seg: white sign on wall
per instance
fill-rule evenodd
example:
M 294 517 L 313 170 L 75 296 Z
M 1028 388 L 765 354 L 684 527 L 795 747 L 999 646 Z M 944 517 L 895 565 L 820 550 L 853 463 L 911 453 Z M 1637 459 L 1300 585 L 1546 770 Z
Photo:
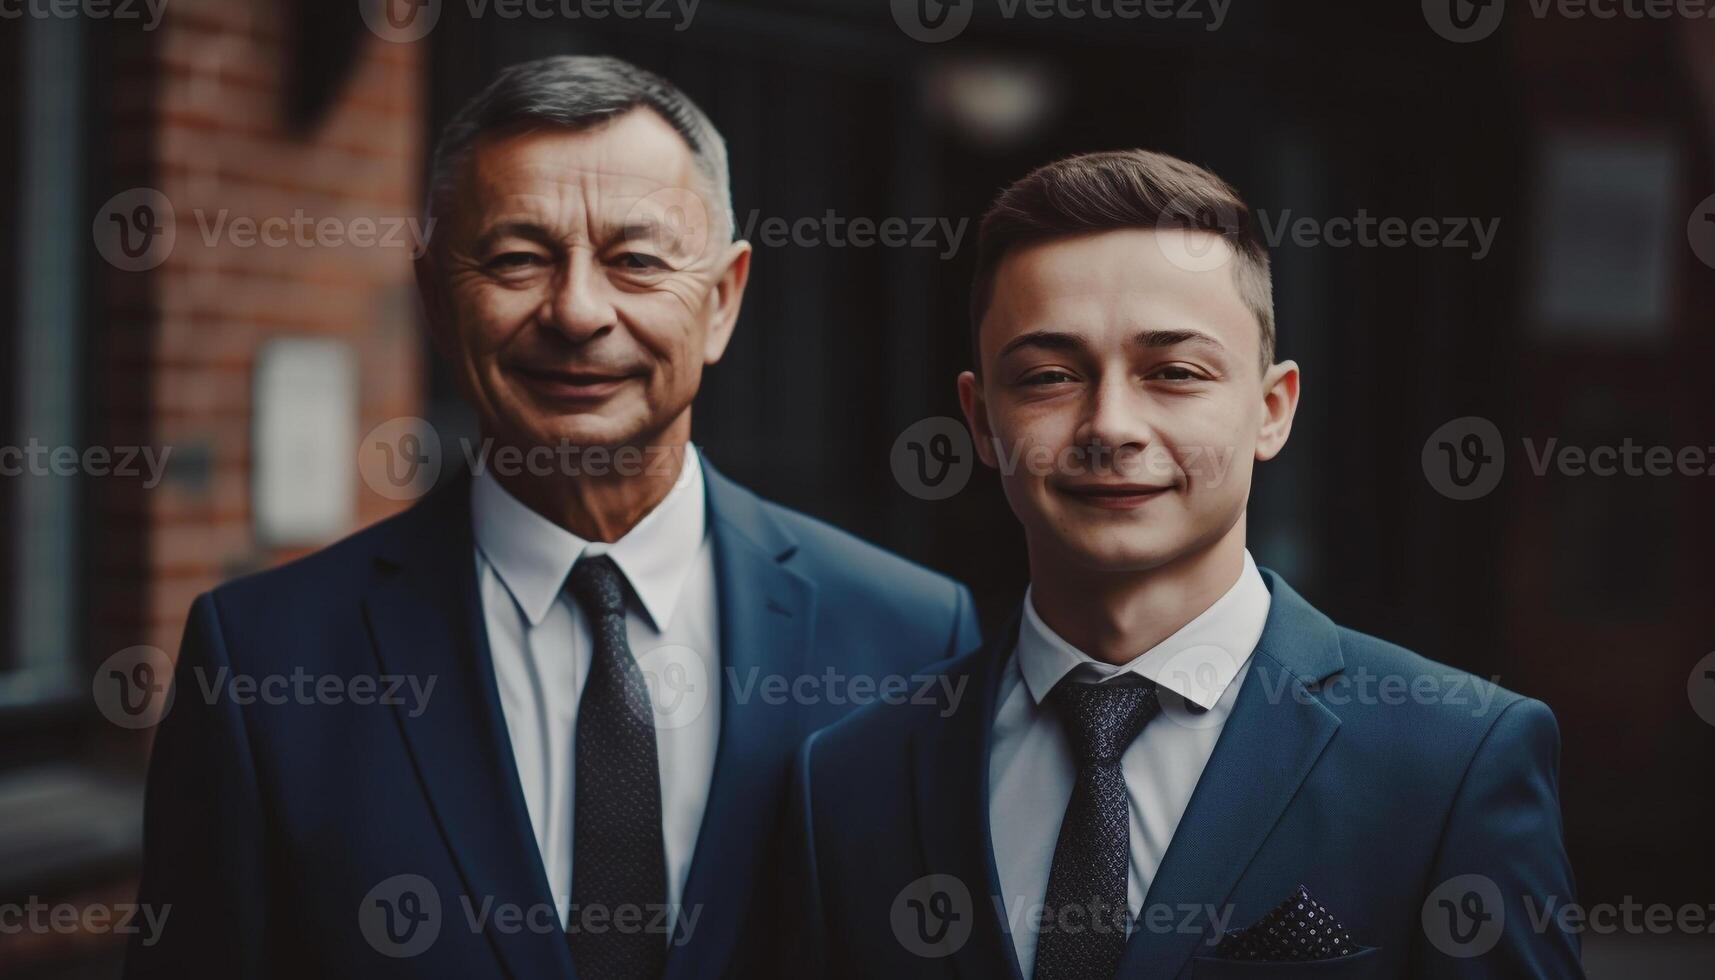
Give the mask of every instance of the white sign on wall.
M 354 523 L 356 483 L 357 374 L 354 354 L 345 342 L 321 338 L 285 338 L 267 342 L 258 353 L 253 392 L 252 471 L 252 503 L 257 537 L 267 545 L 320 544 L 347 532 Z

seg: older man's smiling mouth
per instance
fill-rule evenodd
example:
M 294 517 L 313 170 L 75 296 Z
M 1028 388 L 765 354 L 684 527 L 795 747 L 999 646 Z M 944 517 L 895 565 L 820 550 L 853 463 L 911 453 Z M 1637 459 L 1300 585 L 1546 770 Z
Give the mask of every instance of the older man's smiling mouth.
M 610 396 L 636 376 L 620 373 L 528 367 L 520 367 L 513 370 L 530 389 L 545 397 L 560 401 L 600 401 Z

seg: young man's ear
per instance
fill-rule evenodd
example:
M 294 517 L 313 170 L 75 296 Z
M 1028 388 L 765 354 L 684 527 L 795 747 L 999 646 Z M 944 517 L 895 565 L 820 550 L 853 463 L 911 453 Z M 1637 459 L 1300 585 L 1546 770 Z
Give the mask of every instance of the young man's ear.
M 1284 446 L 1289 436 L 1299 397 L 1300 373 L 1295 361 L 1288 360 L 1272 365 L 1264 374 L 1260 425 L 1256 446 L 1256 460 L 1263 461 L 1272 459 Z
M 993 434 L 981 388 L 981 383 L 972 371 L 964 371 L 958 376 L 957 385 L 961 407 L 971 433 L 974 447 L 979 459 L 990 468 L 997 468 Z

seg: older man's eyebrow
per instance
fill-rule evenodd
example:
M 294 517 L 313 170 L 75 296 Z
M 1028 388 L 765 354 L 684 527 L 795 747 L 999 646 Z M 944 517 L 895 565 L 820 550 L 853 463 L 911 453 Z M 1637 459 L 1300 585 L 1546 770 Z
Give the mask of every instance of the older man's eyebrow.
M 1088 346 L 1084 338 L 1076 334 L 1045 329 L 1026 331 L 1004 344 L 997 354 L 997 359 L 1002 358 L 1019 349 L 1030 347 L 1053 351 L 1072 352 L 1085 350 Z
M 514 237 L 532 241 L 547 247 L 557 245 L 557 238 L 541 225 L 533 221 L 523 220 L 511 220 L 501 222 L 487 229 L 479 235 L 473 245 L 474 252 L 484 252 L 500 239 Z
M 1225 354 L 1227 348 L 1212 336 L 1196 330 L 1148 330 L 1139 332 L 1133 336 L 1132 343 L 1137 346 L 1151 348 L 1158 348 L 1188 345 L 1204 348 L 1215 354 Z

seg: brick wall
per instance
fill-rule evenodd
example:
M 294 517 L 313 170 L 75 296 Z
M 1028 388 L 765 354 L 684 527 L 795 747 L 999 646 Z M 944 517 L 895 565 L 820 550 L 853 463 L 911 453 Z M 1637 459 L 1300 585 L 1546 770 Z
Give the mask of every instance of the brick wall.
M 393 220 L 417 214 L 423 148 L 422 49 L 386 42 L 358 28 L 343 35 L 353 53 L 329 107 L 302 129 L 287 123 L 288 80 L 306 48 L 287 14 L 295 5 L 249 0 L 173 0 L 158 30 L 116 35 L 108 84 L 110 145 L 93 148 L 107 157 L 106 193 L 147 186 L 163 194 L 174 208 L 176 240 L 164 263 L 144 272 L 101 267 L 91 290 L 90 427 L 93 443 L 172 447 L 166 480 L 153 490 L 136 480 L 93 481 L 88 537 L 91 658 L 96 661 L 125 646 L 147 644 L 176 653 L 186 612 L 196 594 L 235 574 L 280 562 L 310 548 L 269 549 L 257 541 L 252 513 L 252 381 L 260 345 L 279 337 L 336 338 L 349 345 L 357 367 L 359 411 L 353 439 L 386 419 L 419 412 L 422 367 L 408 247 L 243 244 L 227 231 L 208 237 L 220 220 L 285 218 Z M 369 491 L 353 473 L 356 525 L 367 524 L 401 506 Z

